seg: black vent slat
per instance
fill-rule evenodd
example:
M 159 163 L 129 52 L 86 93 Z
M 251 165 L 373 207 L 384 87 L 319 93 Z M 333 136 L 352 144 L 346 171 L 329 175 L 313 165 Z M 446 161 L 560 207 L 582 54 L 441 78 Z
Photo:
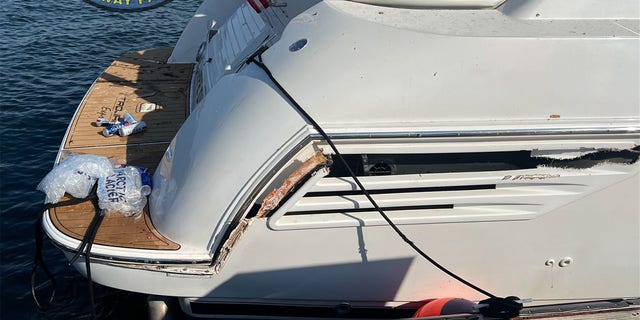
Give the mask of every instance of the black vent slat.
M 485 184 L 483 185 L 473 185 L 451 186 L 424 187 L 408 188 L 380 189 L 368 189 L 369 194 L 385 194 L 408 193 L 431 192 L 456 191 L 483 190 L 496 189 L 496 184 Z M 361 190 L 345 190 L 341 191 L 325 191 L 309 192 L 304 196 L 306 197 L 341 196 L 358 195 L 362 194 Z
M 377 210 L 374 208 L 349 208 L 345 209 L 332 209 L 320 210 L 298 211 L 288 211 L 285 215 L 297 215 L 320 214 L 345 213 L 372 212 Z M 384 207 L 380 208 L 385 211 L 398 211 L 421 210 L 446 209 L 453 209 L 455 205 L 451 204 L 439 204 L 435 205 L 422 205 L 406 206 Z

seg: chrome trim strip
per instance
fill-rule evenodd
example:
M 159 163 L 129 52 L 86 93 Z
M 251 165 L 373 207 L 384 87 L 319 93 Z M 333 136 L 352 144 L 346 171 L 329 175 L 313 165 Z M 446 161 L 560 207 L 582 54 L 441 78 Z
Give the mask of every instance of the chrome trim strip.
M 332 139 L 351 139 L 374 138 L 416 138 L 439 137 L 486 137 L 509 136 L 563 135 L 594 134 L 636 134 L 640 133 L 640 126 L 624 126 L 622 127 L 605 127 L 583 128 L 550 128 L 528 129 L 487 130 L 438 131 L 386 132 L 358 133 L 327 133 Z M 321 135 L 317 133 L 310 134 L 311 139 L 322 139 Z

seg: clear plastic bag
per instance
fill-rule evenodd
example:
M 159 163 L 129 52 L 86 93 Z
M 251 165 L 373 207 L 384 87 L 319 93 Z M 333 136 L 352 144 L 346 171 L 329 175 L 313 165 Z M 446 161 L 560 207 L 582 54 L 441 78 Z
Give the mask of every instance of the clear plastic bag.
M 113 164 L 108 158 L 96 155 L 78 154 L 70 154 L 48 173 L 37 186 L 37 190 L 44 192 L 46 195 L 45 203 L 55 203 L 59 202 L 66 192 L 76 198 L 84 198 L 88 196 L 97 179 L 113 174 Z
M 99 202 L 99 207 L 103 210 L 105 214 L 111 214 L 118 213 L 128 217 L 137 215 L 142 212 L 147 203 L 147 196 L 150 192 L 150 184 L 144 181 L 149 179 L 145 169 L 132 166 L 126 166 L 124 167 L 115 169 L 115 173 L 105 178 L 99 179 L 98 184 L 97 191 Z

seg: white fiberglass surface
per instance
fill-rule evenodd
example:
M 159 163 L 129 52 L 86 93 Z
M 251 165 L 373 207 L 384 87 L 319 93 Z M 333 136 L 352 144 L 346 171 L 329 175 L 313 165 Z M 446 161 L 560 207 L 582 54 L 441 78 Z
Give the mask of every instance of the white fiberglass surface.
M 363 184 L 382 208 L 386 208 L 398 224 L 415 224 L 523 220 L 535 219 L 595 191 L 637 174 L 636 151 L 628 151 L 638 145 L 637 135 L 585 136 L 545 138 L 530 137 L 526 144 L 517 137 L 488 138 L 480 141 L 474 138 L 426 139 L 370 140 L 338 141 L 338 148 L 344 152 L 359 151 L 363 154 L 343 153 Z M 333 166 L 315 172 L 287 201 L 279 206 L 269 220 L 269 226 L 277 230 L 385 225 L 385 221 L 377 214 L 372 205 L 358 189 L 353 179 L 349 177 L 338 159 L 334 159 Z M 278 174 L 266 192 L 276 187 L 292 169 L 288 168 Z M 331 150 L 320 141 L 313 149 Z
M 480 222 L 400 224 L 400 228 L 417 245 L 446 267 L 485 289 L 500 295 L 513 295 L 532 299 L 534 304 L 638 295 L 638 260 L 638 201 L 628 201 L 638 193 L 638 175 L 636 166 L 635 172 L 602 188 L 597 188 L 535 219 Z M 389 302 L 415 301 L 442 296 L 453 296 L 476 300 L 484 297 L 447 276 L 419 257 L 385 224 L 374 225 L 358 224 L 346 227 L 324 227 L 275 230 L 263 219 L 254 219 L 233 249 L 219 274 L 226 280 L 210 292 L 209 297 L 233 297 L 263 301 L 275 300 L 302 301 L 308 299 Z M 574 262 L 560 267 L 558 262 L 570 259 Z
M 244 59 L 253 53 L 267 38 L 270 34 L 271 29 L 265 22 L 261 16 L 252 9 L 248 3 L 243 3 L 222 25 L 217 28 L 218 30 L 207 45 L 206 59 L 210 58 L 212 63 L 204 64 L 208 72 L 208 77 L 210 82 L 207 86 L 211 87 L 219 78 L 225 74 L 235 72 Z
M 280 152 L 283 144 L 305 126 L 304 122 L 279 95 L 261 80 L 241 75 L 230 75 L 222 79 L 206 97 L 202 107 L 195 110 L 187 120 L 172 143 L 154 176 L 155 187 L 150 200 L 152 218 L 157 229 L 164 235 L 185 247 L 206 250 L 216 230 L 223 228 L 228 211 L 244 194 L 243 189 L 250 185 L 265 163 Z
M 598 119 L 605 124 L 611 119 L 633 119 L 639 122 L 639 56 L 638 35 L 612 20 L 583 20 L 559 21 L 563 26 L 556 29 L 556 21 L 523 21 L 502 17 L 494 10 L 473 13 L 469 10 L 427 11 L 429 16 L 445 15 L 449 32 L 412 10 L 400 12 L 349 2 L 335 1 L 316 5 L 294 24 L 290 22 L 279 41 L 264 54 L 264 60 L 276 78 L 318 122 L 326 126 L 377 125 L 392 123 L 438 123 L 456 121 L 535 121 L 545 123 L 552 119 L 589 121 Z M 288 47 L 300 39 L 307 39 L 307 45 L 299 51 L 291 52 Z M 485 33 L 475 33 L 476 28 Z M 394 20 L 387 24 L 384 19 Z M 350 6 L 359 6 L 357 11 Z

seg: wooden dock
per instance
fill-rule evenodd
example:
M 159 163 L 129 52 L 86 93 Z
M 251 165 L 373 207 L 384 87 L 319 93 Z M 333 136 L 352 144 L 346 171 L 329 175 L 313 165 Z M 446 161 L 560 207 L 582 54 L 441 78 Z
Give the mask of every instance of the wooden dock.
M 70 127 L 63 145 L 63 151 L 76 153 L 101 155 L 114 158 L 122 163 L 146 167 L 153 173 L 170 142 L 188 115 L 189 86 L 193 64 L 166 64 L 167 59 L 171 53 L 171 49 L 158 49 L 128 53 L 115 60 L 94 83 L 79 107 Z M 164 237 L 154 228 L 148 213 L 147 207 L 143 214 L 135 218 L 114 214 L 106 216 L 96 235 L 95 244 L 146 249 L 174 250 L 179 249 L 179 245 Z M 95 212 L 92 203 L 88 201 L 77 205 L 62 207 L 50 210 L 49 214 L 56 227 L 67 235 L 81 240 Z M 124 137 L 116 135 L 107 138 L 101 134 L 103 127 L 98 127 L 93 124 L 97 118 L 102 117 L 110 120 L 120 118 L 128 111 L 139 121 L 145 121 L 148 127 L 144 132 Z M 147 112 L 141 108 L 155 103 L 156 110 Z

